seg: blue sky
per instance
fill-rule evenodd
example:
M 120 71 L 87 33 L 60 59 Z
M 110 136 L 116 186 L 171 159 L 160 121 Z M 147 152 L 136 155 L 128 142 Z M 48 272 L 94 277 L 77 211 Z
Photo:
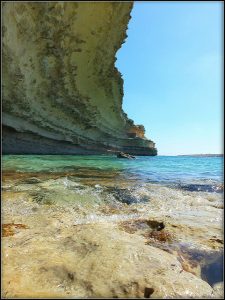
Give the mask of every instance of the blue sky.
M 222 153 L 223 115 L 223 75 L 223 43 L 222 39 L 223 17 L 223 3 L 218 1 L 206 2 L 157 2 L 135 2 L 131 14 L 132 18 L 129 23 L 127 33 L 128 37 L 122 47 L 118 52 L 116 66 L 123 75 L 124 83 L 124 90 L 123 109 L 136 124 L 144 124 L 146 131 L 146 136 L 155 142 L 159 155 L 168 155 L 206 153 Z

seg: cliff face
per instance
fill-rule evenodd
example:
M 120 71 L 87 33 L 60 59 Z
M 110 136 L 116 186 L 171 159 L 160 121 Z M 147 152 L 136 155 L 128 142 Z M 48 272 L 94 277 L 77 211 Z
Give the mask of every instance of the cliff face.
M 2 71 L 3 83 L 2 115 L 3 119 L 3 153 L 88 153 L 105 153 L 107 149 L 124 151 L 138 155 L 155 155 L 156 151 L 154 143 L 144 137 L 144 128 L 140 126 L 135 126 L 122 110 L 123 86 L 123 81 L 119 72 L 115 67 L 116 53 L 126 38 L 126 31 L 133 3 L 111 2 L 38 2 L 28 3 L 5 2 L 2 9 L 3 21 L 3 67 Z

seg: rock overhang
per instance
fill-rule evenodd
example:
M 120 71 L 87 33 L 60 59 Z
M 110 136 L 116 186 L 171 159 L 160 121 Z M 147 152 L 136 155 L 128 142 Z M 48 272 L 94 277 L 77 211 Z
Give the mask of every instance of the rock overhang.
M 122 109 L 123 89 L 123 80 L 121 74 L 115 66 L 116 54 L 127 36 L 126 33 L 133 2 L 58 2 L 28 3 L 16 2 L 3 4 L 3 75 L 3 153 L 58 153 L 83 154 L 105 153 L 109 150 L 125 151 L 137 155 L 156 155 L 157 151 L 153 142 L 145 138 L 143 126 L 133 124 Z

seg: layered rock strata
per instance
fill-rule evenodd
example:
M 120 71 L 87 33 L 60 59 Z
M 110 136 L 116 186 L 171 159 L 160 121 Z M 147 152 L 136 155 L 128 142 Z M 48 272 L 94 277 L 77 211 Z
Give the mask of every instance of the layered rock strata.
M 3 113 L 3 153 L 43 153 L 84 154 L 105 153 L 109 150 L 115 150 L 127 152 L 137 155 L 156 155 L 157 151 L 153 142 L 145 138 L 143 126 L 135 126 L 122 109 L 123 87 L 123 80 L 120 73 L 115 66 L 116 54 L 126 38 L 126 31 L 133 3 L 111 2 L 34 2 L 30 3 L 20 2 L 5 2 L 2 7 L 3 13 L 3 24 L 2 28 L 3 36 L 3 101 L 2 105 Z

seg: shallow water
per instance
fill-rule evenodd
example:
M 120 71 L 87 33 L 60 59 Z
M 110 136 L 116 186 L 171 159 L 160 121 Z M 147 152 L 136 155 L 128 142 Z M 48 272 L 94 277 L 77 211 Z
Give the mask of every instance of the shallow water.
M 143 246 L 148 245 L 172 254 L 181 263 L 182 269 L 207 282 L 212 286 L 222 280 L 222 259 L 223 239 L 222 235 L 223 209 L 223 182 L 222 169 L 223 159 L 218 157 L 138 157 L 134 160 L 119 159 L 113 156 L 29 155 L 5 155 L 3 159 L 3 220 L 6 227 L 5 239 L 5 250 L 7 254 L 11 247 L 17 249 L 15 240 L 19 242 L 19 251 L 29 251 L 26 249 L 48 249 L 51 245 L 48 241 L 53 239 L 57 245 L 54 249 L 56 257 L 60 255 L 62 246 L 65 252 L 63 260 L 67 259 L 66 253 L 72 242 L 68 240 L 68 230 L 79 230 L 79 226 L 83 226 L 83 231 L 90 227 L 91 234 L 89 238 L 89 232 L 81 239 L 79 249 L 86 244 L 85 239 L 94 239 L 104 246 L 105 227 L 110 226 L 110 232 L 120 238 L 120 232 L 126 234 L 123 244 L 126 248 L 126 238 L 128 243 L 138 238 L 143 239 Z M 10 262 L 6 259 L 6 267 L 10 270 L 21 264 L 15 254 L 11 254 Z M 86 287 L 83 293 L 90 296 L 97 295 L 93 290 Z M 169 289 L 165 292 L 162 285 L 162 291 L 155 295 L 174 296 L 169 293 Z M 37 278 L 44 276 L 33 270 L 29 276 Z M 82 295 L 72 289 L 72 285 L 69 290 L 72 296 Z M 86 256 L 83 268 L 88 268 L 89 260 Z M 39 257 L 41 261 L 45 261 L 45 255 L 42 251 Z M 29 271 L 35 259 L 35 255 L 29 266 L 24 265 Z M 123 296 L 134 296 L 130 290 Z M 84 251 L 92 251 L 93 245 L 89 249 L 85 246 Z M 35 240 L 32 236 L 40 238 L 40 243 Z M 107 256 L 113 254 L 113 250 L 109 250 L 111 254 L 103 253 Z M 118 296 L 116 290 L 110 295 Z M 18 285 L 17 290 L 25 289 Z M 124 273 L 123 278 L 130 277 Z M 68 285 L 63 291 L 68 291 Z M 131 259 L 128 266 L 133 264 Z M 6 283 L 6 290 L 10 294 Z M 155 228 L 152 224 L 158 224 Z
M 172 183 L 180 183 L 185 184 L 189 182 L 193 183 L 197 180 L 199 181 L 220 182 L 222 178 L 223 167 L 223 158 L 219 157 L 194 157 L 170 156 L 138 157 L 134 160 L 120 159 L 113 155 L 85 156 L 59 155 L 5 155 L 3 158 L 3 171 L 32 172 L 59 172 L 74 171 L 80 168 L 92 168 L 100 170 L 117 171 L 122 172 L 127 175 L 141 177 L 142 180 L 161 183 L 167 182 Z

